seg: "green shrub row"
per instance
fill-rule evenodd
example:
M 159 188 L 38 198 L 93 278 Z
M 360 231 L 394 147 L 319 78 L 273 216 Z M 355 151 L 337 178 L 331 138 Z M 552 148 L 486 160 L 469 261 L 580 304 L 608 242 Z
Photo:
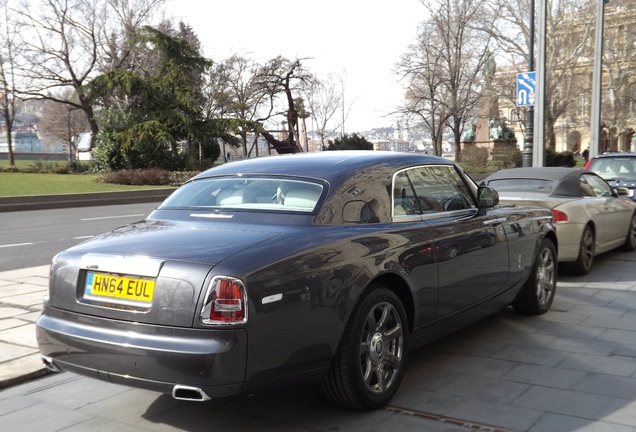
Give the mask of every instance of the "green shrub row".
M 11 172 L 34 173 L 57 174 L 77 174 L 94 172 L 94 164 L 89 162 L 79 161 L 67 162 L 69 161 L 34 161 L 24 166 L 0 166 L 0 172 Z
M 110 172 L 100 177 L 99 181 L 105 183 L 129 185 L 170 186 L 179 186 L 199 172 L 197 171 L 170 171 L 158 168 L 149 168 L 151 169 L 128 170 L 122 170 Z

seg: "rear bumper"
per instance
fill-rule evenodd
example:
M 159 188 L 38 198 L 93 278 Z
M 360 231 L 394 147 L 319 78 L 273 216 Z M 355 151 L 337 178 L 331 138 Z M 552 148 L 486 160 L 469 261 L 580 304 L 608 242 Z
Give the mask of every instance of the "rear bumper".
M 199 388 L 211 397 L 221 397 L 239 393 L 245 379 L 247 348 L 247 332 L 243 329 L 219 330 L 166 327 L 110 320 L 76 314 L 45 306 L 44 312 L 36 323 L 36 332 L 41 354 L 50 362 L 49 367 L 72 371 L 83 375 L 130 386 L 168 393 L 172 393 L 176 385 Z
M 556 223 L 556 231 L 559 245 L 558 252 L 558 262 L 572 262 L 577 260 L 581 249 L 581 240 L 585 224 L 581 223 Z

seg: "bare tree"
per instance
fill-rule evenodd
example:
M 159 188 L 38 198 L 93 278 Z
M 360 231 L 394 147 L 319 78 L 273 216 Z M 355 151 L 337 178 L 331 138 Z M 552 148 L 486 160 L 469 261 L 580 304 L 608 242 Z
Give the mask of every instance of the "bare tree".
M 314 78 L 302 67 L 300 59 L 292 61 L 279 56 L 263 65 L 258 75 L 258 80 L 264 91 L 269 95 L 269 107 L 266 114 L 257 119 L 258 123 L 262 123 L 277 115 L 284 115 L 287 131 L 285 139 L 278 139 L 264 129 L 259 131 L 272 147 L 279 153 L 290 153 L 303 152 L 299 144 L 298 123 L 298 110 L 295 105 L 294 93 L 303 93 L 302 87 L 307 85 Z M 279 97 L 284 94 L 284 99 L 281 103 Z M 278 107 L 282 111 L 277 111 Z
M 607 142 L 600 147 L 615 150 L 629 150 L 628 140 L 634 132 L 633 117 L 632 107 L 636 106 L 636 52 L 634 48 L 636 44 L 636 33 L 631 29 L 633 23 L 628 12 L 633 6 L 632 2 L 617 0 L 610 5 L 606 6 L 606 19 L 609 24 L 605 26 L 604 39 L 603 66 L 607 97 L 604 99 L 601 110 L 605 136 Z M 624 138 L 621 143 L 617 141 L 622 135 Z
M 308 103 L 309 114 L 316 123 L 316 129 L 320 138 L 321 148 L 325 148 L 325 140 L 335 134 L 337 130 L 341 128 L 342 124 L 342 120 L 336 119 L 336 115 L 342 108 L 343 101 L 341 90 L 340 92 L 341 79 L 337 78 L 329 74 L 325 80 L 315 79 L 310 83 L 306 92 L 306 96 Z
M 81 110 L 73 108 L 71 104 L 65 104 L 49 100 L 45 100 L 43 105 L 41 114 L 41 118 L 38 124 L 38 128 L 42 135 L 52 139 L 66 143 L 69 154 L 69 160 L 73 160 L 73 156 L 76 150 L 76 146 L 75 137 L 89 128 L 89 123 L 84 112 Z M 63 98 L 72 99 L 75 95 L 72 89 L 68 89 L 59 97 Z
M 238 134 L 242 142 L 243 156 L 247 158 L 256 147 L 259 133 L 255 133 L 259 128 L 256 123 L 263 113 L 263 106 L 269 110 L 270 102 L 269 91 L 263 88 L 258 75 L 261 70 L 261 66 L 245 56 L 235 55 L 222 62 L 216 63 L 212 69 L 205 87 L 206 101 L 205 114 L 207 118 L 226 118 L 234 122 L 232 129 Z M 248 141 L 249 135 L 253 133 L 253 141 L 250 148 Z
M 44 99 L 68 105 L 85 113 L 94 136 L 99 132 L 91 96 L 85 89 L 84 85 L 100 73 L 135 63 L 130 57 L 132 52 L 131 38 L 142 25 L 163 2 L 163 0 L 33 0 L 23 3 L 19 11 L 20 17 L 26 28 L 23 32 L 24 54 L 28 67 L 23 70 L 24 75 L 33 77 L 35 83 L 26 93 L 27 97 Z M 61 90 L 71 88 L 75 90 L 77 99 L 66 99 L 61 96 Z
M 12 138 L 12 131 L 15 118 L 21 100 L 20 93 L 20 77 L 18 73 L 19 63 L 19 53 L 21 48 L 19 36 L 20 32 L 19 24 L 14 21 L 15 15 L 10 7 L 8 0 L 1 0 L 0 5 L 0 83 L 2 95 L 0 98 L 0 114 L 2 115 L 8 148 L 8 160 L 9 166 L 15 166 Z
M 407 82 L 407 103 L 402 112 L 408 116 L 413 115 L 423 120 L 432 137 L 436 155 L 441 153 L 441 141 L 444 130 L 447 126 L 454 134 L 456 158 L 461 161 L 461 135 L 467 118 L 474 112 L 479 96 L 479 75 L 483 66 L 488 59 L 490 37 L 474 29 L 471 24 L 477 21 L 484 22 L 490 18 L 482 12 L 487 0 L 437 0 L 433 2 L 423 1 L 424 6 L 428 9 L 430 17 L 421 28 L 417 45 L 412 46 L 397 68 Z
M 439 41 L 428 30 L 433 31 L 434 27 L 431 23 L 424 23 L 421 28 L 417 45 L 411 46 L 409 53 L 403 56 L 398 69 L 407 83 L 405 104 L 401 111 L 406 117 L 415 117 L 417 123 L 422 124 L 428 130 L 433 144 L 434 155 L 442 155 L 442 140 L 445 124 L 449 117 L 443 98 L 445 88 L 443 84 L 442 53 Z

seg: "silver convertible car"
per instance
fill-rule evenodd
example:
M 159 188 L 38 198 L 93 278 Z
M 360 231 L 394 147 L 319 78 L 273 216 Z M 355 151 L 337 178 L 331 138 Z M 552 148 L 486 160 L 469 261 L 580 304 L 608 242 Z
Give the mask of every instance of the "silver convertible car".
M 552 211 L 555 221 L 559 243 L 559 254 L 558 259 L 562 270 L 570 274 L 584 275 L 590 272 L 595 256 L 619 247 L 626 251 L 636 250 L 636 203 L 627 198 L 628 192 L 626 188 L 613 188 L 597 174 L 579 169 L 560 167 L 533 167 L 501 170 L 484 179 L 485 184 L 497 189 L 503 202 L 544 207 Z
M 275 156 L 224 164 L 199 174 L 178 189 L 144 220 L 93 238 L 56 255 L 51 265 L 49 294 L 37 323 L 37 337 L 43 360 L 52 370 L 67 370 L 115 383 L 170 393 L 176 399 L 200 401 L 288 385 L 321 382 L 325 395 L 337 404 L 356 409 L 375 409 L 387 403 L 395 393 L 405 372 L 408 351 L 510 305 L 521 314 L 542 314 L 550 308 L 555 294 L 557 271 L 557 239 L 552 216 L 546 209 L 499 207 L 496 190 L 475 184 L 458 166 L 442 158 L 406 153 L 362 151 L 333 151 L 314 154 Z

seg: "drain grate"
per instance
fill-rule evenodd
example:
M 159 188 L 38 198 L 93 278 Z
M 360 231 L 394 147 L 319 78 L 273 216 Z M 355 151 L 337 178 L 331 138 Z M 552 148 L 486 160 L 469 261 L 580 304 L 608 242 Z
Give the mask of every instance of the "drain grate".
M 492 432 L 514 432 L 514 431 L 488 425 L 480 424 L 464 420 L 451 418 L 433 414 L 390 406 L 385 406 L 383 410 L 390 412 L 422 418 L 446 424 L 467 428 L 473 431 Z

